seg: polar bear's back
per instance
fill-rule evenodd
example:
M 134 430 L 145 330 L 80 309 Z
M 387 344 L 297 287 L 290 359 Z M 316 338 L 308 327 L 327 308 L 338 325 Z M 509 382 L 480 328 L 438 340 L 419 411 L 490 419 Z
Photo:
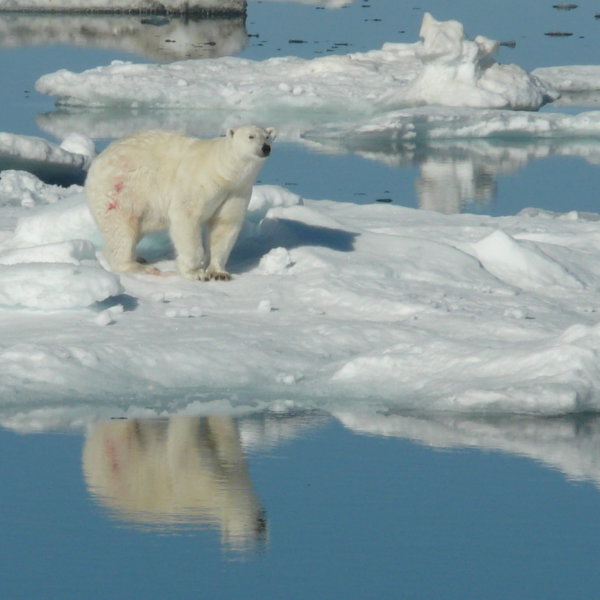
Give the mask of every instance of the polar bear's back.
M 87 199 L 97 220 L 101 218 L 107 207 L 118 204 L 123 209 L 127 207 L 134 214 L 141 215 L 150 202 L 158 212 L 163 212 L 170 199 L 173 189 L 178 188 L 181 193 L 180 175 L 182 170 L 190 171 L 189 164 L 189 153 L 192 146 L 196 163 L 196 172 L 204 167 L 204 163 L 210 162 L 211 150 L 215 143 L 219 143 L 219 138 L 203 140 L 175 132 L 149 130 L 135 133 L 112 143 L 95 159 L 89 170 L 85 186 Z
M 108 168 L 122 171 L 127 170 L 132 171 L 138 168 L 146 168 L 155 171 L 165 171 L 171 167 L 175 168 L 185 156 L 189 148 L 197 139 L 180 133 L 155 130 L 137 132 L 114 142 L 98 156 L 92 167 L 97 168 Z

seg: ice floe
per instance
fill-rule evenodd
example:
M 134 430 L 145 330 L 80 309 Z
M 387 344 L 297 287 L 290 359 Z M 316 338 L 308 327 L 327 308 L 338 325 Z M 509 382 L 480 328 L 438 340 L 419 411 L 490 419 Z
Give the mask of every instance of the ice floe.
M 303 199 L 278 186 L 255 187 L 246 225 L 232 258 L 233 282 L 193 283 L 175 276 L 115 275 L 101 269 L 97 234 L 82 196 L 73 195 L 25 212 L 0 248 L 0 322 L 3 334 L 0 344 L 0 388 L 3 398 L 2 419 L 14 416 L 15 405 L 52 408 L 75 396 L 86 406 L 99 398 L 122 411 L 138 407 L 162 411 L 166 397 L 172 410 L 225 398 L 233 411 L 266 406 L 283 399 L 307 409 L 326 409 L 334 404 L 378 411 L 452 411 L 461 413 L 559 415 L 600 409 L 600 331 L 597 317 L 600 304 L 600 220 L 592 216 L 529 210 L 517 216 L 497 218 L 474 215 L 445 215 L 388 205 L 362 205 Z M 164 239 L 149 240 L 140 252 L 172 271 L 172 251 Z
M 490 56 L 497 50 L 497 43 L 481 36 L 472 41 L 466 38 L 462 25 L 456 21 L 439 22 L 426 12 L 420 33 L 424 41 L 411 44 L 385 44 L 380 50 L 307 60 L 293 57 L 273 58 L 261 61 L 227 57 L 201 62 L 185 61 L 164 65 L 145 65 L 122 62 L 77 73 L 64 69 L 41 77 L 36 84 L 37 91 L 56 97 L 62 106 L 110 106 L 180 108 L 201 107 L 206 111 L 240 110 L 258 115 L 277 112 L 316 111 L 335 115 L 343 105 L 346 113 L 372 114 L 377 111 L 416 105 L 434 105 L 524 109 L 535 110 L 558 95 L 549 85 L 517 66 L 499 64 Z

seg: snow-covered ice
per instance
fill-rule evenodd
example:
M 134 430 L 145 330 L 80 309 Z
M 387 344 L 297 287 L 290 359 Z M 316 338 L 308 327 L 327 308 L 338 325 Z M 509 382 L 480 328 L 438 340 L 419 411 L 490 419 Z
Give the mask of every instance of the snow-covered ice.
M 136 415 L 136 410 L 185 410 L 188 405 L 220 400 L 237 410 L 264 407 L 283 400 L 306 408 L 384 411 L 452 411 L 461 413 L 559 415 L 600 409 L 600 323 L 600 220 L 576 213 L 560 214 L 532 210 L 510 217 L 440 214 L 389 205 L 364 205 L 303 199 L 278 186 L 255 187 L 246 225 L 232 259 L 233 282 L 193 283 L 176 276 L 114 275 L 103 270 L 96 252 L 98 237 L 81 193 L 26 211 L 0 247 L 1 328 L 0 359 L 1 421 L 7 423 L 31 411 L 50 411 L 76 401 L 78 420 L 88 405 L 90 417 L 107 406 Z M 146 252 L 157 257 L 163 270 L 174 270 L 169 244 L 161 239 L 147 241 Z
M 109 106 L 191 108 L 200 106 L 204 110 L 240 110 L 260 115 L 305 111 L 329 114 L 331 119 L 343 105 L 346 113 L 367 114 L 406 106 L 423 105 L 464 106 L 534 110 L 559 96 L 551 86 L 517 66 L 498 64 L 491 56 L 497 49 L 498 43 L 479 35 L 472 41 L 466 38 L 462 25 L 456 21 L 439 22 L 426 12 L 420 32 L 423 41 L 410 44 L 385 44 L 380 50 L 307 60 L 294 57 L 273 58 L 261 61 L 227 57 L 199 62 L 185 61 L 164 65 L 145 65 L 119 61 L 107 66 L 76 73 L 64 69 L 42 76 L 35 85 L 39 92 L 56 97 L 61 105 L 102 107 Z
M 579 92 L 596 91 L 600 90 L 600 65 L 571 65 L 567 66 L 563 66 L 545 67 L 536 69 L 531 73 L 549 83 L 552 87 L 561 92 Z
M 281 138 L 296 141 L 334 139 L 347 144 L 351 138 L 381 136 L 402 143 L 421 138 L 570 137 L 598 136 L 600 111 L 589 111 L 574 115 L 546 112 L 517 111 L 513 109 L 536 109 L 549 101 L 600 107 L 600 71 L 597 66 L 551 67 L 528 73 L 518 66 L 498 64 L 490 55 L 498 50 L 498 43 L 480 35 L 468 40 L 461 24 L 455 21 L 438 22 L 426 13 L 421 30 L 423 41 L 412 43 L 385 43 L 380 50 L 322 57 L 309 60 L 290 56 L 257 61 L 233 57 L 182 61 L 166 64 L 137 64 L 120 61 L 78 73 L 63 69 L 40 77 L 36 85 L 39 91 L 56 97 L 59 109 L 38 117 L 39 127 L 60 138 L 72 131 L 83 131 L 95 138 L 117 137 L 139 129 L 160 127 L 187 131 L 202 136 L 214 136 L 227 124 L 254 121 L 276 125 Z

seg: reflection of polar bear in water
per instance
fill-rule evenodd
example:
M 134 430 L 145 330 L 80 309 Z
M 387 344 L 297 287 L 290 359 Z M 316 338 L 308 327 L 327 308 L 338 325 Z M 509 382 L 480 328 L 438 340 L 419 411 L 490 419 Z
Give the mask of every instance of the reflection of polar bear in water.
M 231 418 L 214 416 L 209 418 L 175 417 L 168 420 L 118 420 L 99 423 L 92 428 L 86 440 L 83 456 L 84 474 L 91 493 L 119 517 L 129 521 L 151 525 L 171 526 L 190 524 L 220 526 L 225 547 L 232 550 L 248 549 L 265 538 L 266 524 L 263 512 L 253 492 L 241 446 L 237 427 Z
M 255 126 L 243 126 L 236 129 L 230 129 L 224 138 L 200 139 L 166 131 L 143 131 L 114 142 L 95 159 L 89 171 L 85 186 L 86 200 L 104 239 L 103 253 L 113 271 L 159 273 L 156 268 L 142 265 L 136 261 L 135 247 L 143 234 L 168 229 L 177 254 L 177 267 L 181 275 L 192 280 L 231 279 L 225 267 L 244 220 L 257 174 L 271 151 L 271 143 L 275 136 L 274 128 L 263 129 Z M 201 230 L 204 226 L 208 256 L 206 265 Z

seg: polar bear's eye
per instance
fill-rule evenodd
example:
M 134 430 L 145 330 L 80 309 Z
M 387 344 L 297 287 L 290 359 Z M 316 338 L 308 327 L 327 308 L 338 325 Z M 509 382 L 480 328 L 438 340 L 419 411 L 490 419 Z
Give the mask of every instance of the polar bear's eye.
M 249 135 L 249 139 L 255 139 L 255 136 L 253 135 Z

